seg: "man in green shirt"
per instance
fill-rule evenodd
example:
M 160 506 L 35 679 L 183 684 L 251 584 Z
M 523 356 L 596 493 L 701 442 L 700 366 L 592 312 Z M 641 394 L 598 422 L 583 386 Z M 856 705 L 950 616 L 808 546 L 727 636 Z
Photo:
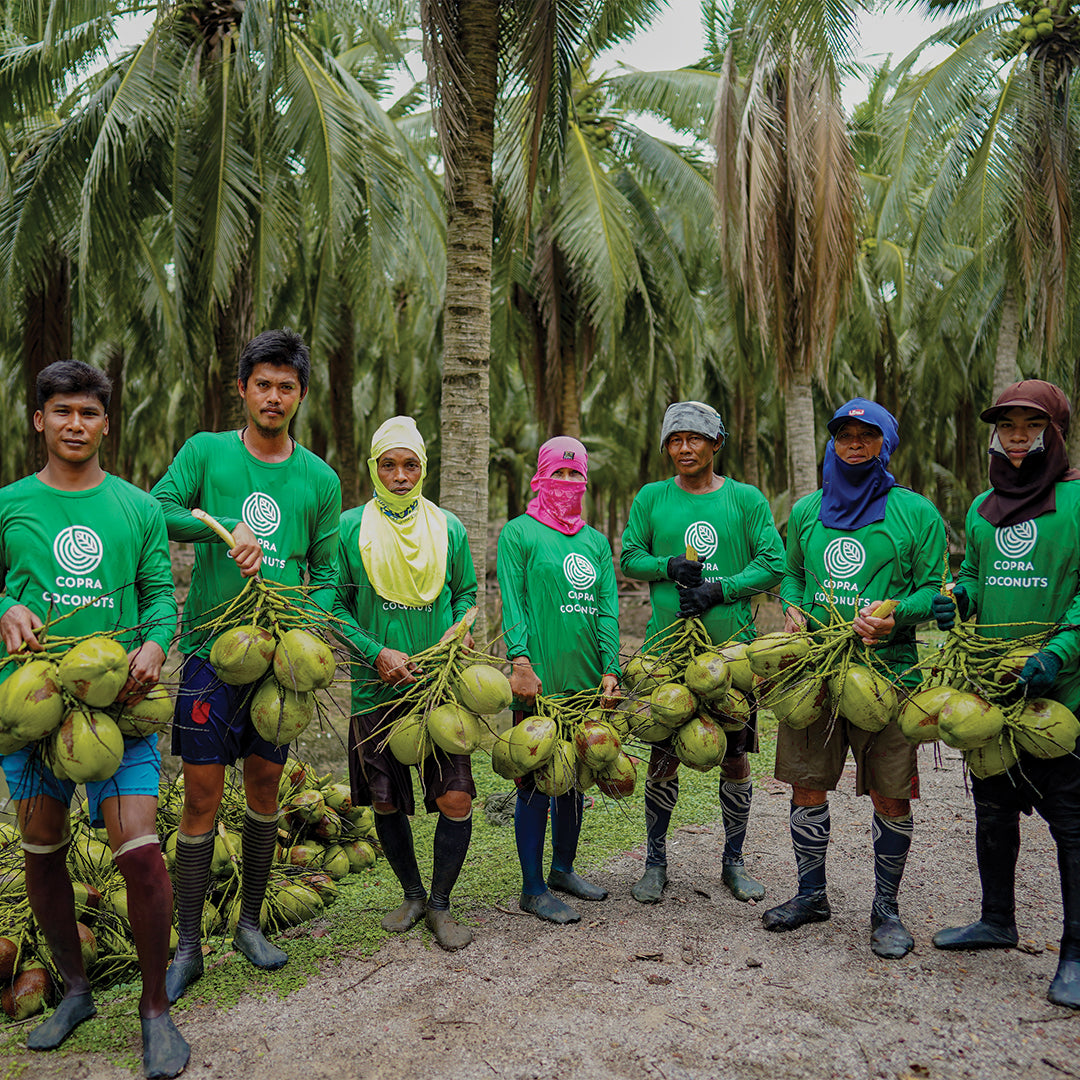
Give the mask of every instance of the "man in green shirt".
M 1070 417 L 1069 401 L 1058 387 L 1040 380 L 1025 380 L 1009 386 L 981 418 L 994 425 L 989 446 L 991 489 L 975 499 L 966 517 L 966 553 L 952 595 L 935 598 L 933 610 L 941 629 L 952 629 L 957 611 L 962 619 L 977 613 L 979 634 L 1007 640 L 1015 634 L 1036 633 L 1056 625 L 1060 628 L 1025 665 L 1018 680 L 1026 696 L 1054 698 L 1075 713 L 1080 707 L 1080 497 L 1080 471 L 1070 468 L 1065 449 Z M 1019 815 L 1036 809 L 1048 824 L 1057 846 L 1064 921 L 1056 972 L 1047 995 L 1052 1003 L 1080 1009 L 1080 762 L 1072 752 L 1046 760 L 1017 747 L 1018 762 L 1004 774 L 985 778 L 970 776 L 976 819 L 976 855 L 982 890 L 982 914 L 976 922 L 940 930 L 932 940 L 939 949 L 966 950 L 1013 947 L 1019 942 L 1015 914 L 1015 871 L 1020 845 Z
M 332 468 L 290 437 L 289 426 L 308 390 L 310 355 L 299 335 L 285 329 L 263 332 L 246 345 L 239 359 L 238 388 L 246 416 L 243 428 L 220 433 L 199 433 L 187 441 L 152 492 L 163 508 L 170 538 L 195 543 L 195 559 L 179 648 L 185 656 L 173 733 L 173 749 L 184 761 L 184 808 L 178 833 L 175 869 L 179 942 L 166 982 L 172 1002 L 202 973 L 201 924 L 214 847 L 214 821 L 223 793 L 226 767 L 241 757 L 247 806 L 242 833 L 243 880 L 240 912 L 233 940 L 237 949 L 259 968 L 274 969 L 284 965 L 288 955 L 263 937 L 260 915 L 277 838 L 279 781 L 288 750 L 260 738 L 249 717 L 251 687 L 222 683 L 209 660 L 214 638 L 202 629 L 214 610 L 240 593 L 245 578 L 258 574 L 292 587 L 309 586 L 303 602 L 311 606 L 314 619 L 332 608 L 336 578 L 337 525 L 340 514 L 340 484 Z M 211 529 L 191 514 L 193 507 L 204 510 L 231 531 L 237 545 L 228 551 Z
M 342 513 L 340 529 L 340 580 L 334 612 L 355 653 L 349 749 L 349 770 L 354 804 L 373 806 L 378 836 L 385 856 L 403 888 L 404 902 L 380 921 L 387 932 L 406 932 L 422 918 L 441 947 L 452 952 L 471 943 L 471 931 L 450 917 L 449 895 L 460 874 L 471 838 L 474 786 L 469 756 L 434 750 L 419 767 L 426 811 L 440 813 L 435 832 L 430 897 L 422 884 L 408 819 L 416 811 L 410 767 L 399 762 L 385 742 L 386 728 L 400 713 L 397 702 L 401 689 L 415 682 L 415 664 L 408 658 L 454 633 L 456 623 L 475 605 L 477 584 L 465 529 L 457 517 L 426 499 L 421 492 L 427 465 L 425 444 L 411 417 L 392 417 L 374 433 L 368 465 L 374 491 L 370 502 Z
M 782 570 L 782 544 L 765 497 L 755 488 L 714 472 L 712 460 L 727 436 L 718 412 L 704 403 L 689 401 L 669 405 L 662 426 L 661 449 L 670 455 L 677 475 L 668 480 L 647 485 L 636 495 L 622 539 L 621 568 L 625 576 L 649 582 L 652 614 L 646 630 L 646 645 L 679 618 L 698 617 L 715 643 L 754 637 L 751 597 L 778 584 Z M 721 877 L 736 899 L 747 901 L 764 897 L 764 888 L 744 871 L 743 849 L 752 795 L 748 753 L 758 749 L 754 724 L 729 737 L 719 792 L 725 831 Z M 646 904 L 659 901 L 666 882 L 666 834 L 678 794 L 678 761 L 668 741 L 653 747 L 645 787 L 647 854 L 644 874 L 631 890 L 634 898 Z M 688 546 L 698 554 L 697 561 L 685 558 Z
M 894 417 L 879 404 L 857 397 L 838 408 L 828 426 L 832 437 L 825 450 L 822 488 L 795 503 L 788 523 L 786 568 L 781 589 L 788 631 L 827 626 L 834 614 L 851 624 L 889 676 L 914 686 L 918 674 L 907 674 L 917 662 L 914 626 L 929 618 L 932 599 L 940 588 L 946 549 L 945 527 L 935 507 L 922 496 L 898 485 L 886 466 L 899 441 Z M 856 762 L 856 794 L 869 794 L 874 808 L 872 827 L 875 867 L 875 896 L 871 912 L 871 949 L 882 958 L 903 958 L 915 943 L 900 919 L 897 896 L 913 833 L 910 799 L 918 797 L 917 753 L 894 721 L 873 735 L 840 717 L 829 716 L 798 732 L 782 723 L 778 732 L 775 777 L 792 785 L 790 828 L 799 876 L 798 895 L 762 915 L 766 930 L 785 931 L 828 919 L 831 913 L 825 890 L 825 860 L 831 825 L 827 792 L 837 787 L 850 749 Z M 880 600 L 899 601 L 893 613 L 882 618 L 872 615 Z
M 108 430 L 109 380 L 102 371 L 77 361 L 51 363 L 38 376 L 35 428 L 44 435 L 48 459 L 44 469 L 0 490 L 0 631 L 4 655 L 43 651 L 41 631 L 45 618 L 60 619 L 65 637 L 110 633 L 129 650 L 129 676 L 116 701 L 135 703 L 158 681 L 176 619 L 166 532 L 160 509 L 150 496 L 101 469 L 99 447 Z M 106 827 L 116 866 L 124 877 L 142 981 L 139 1009 L 146 1077 L 173 1077 L 185 1068 L 190 1050 L 170 1018 L 165 986 L 172 908 L 172 887 L 161 856 L 155 824 L 161 761 L 154 738 L 125 738 L 121 765 L 110 779 L 86 784 L 92 824 Z M 96 1011 L 84 966 L 66 857 L 69 841 L 69 808 L 76 784 L 56 776 L 33 743 L 4 757 L 3 766 L 21 831 L 28 901 L 64 983 L 64 996 L 54 1013 L 28 1036 L 27 1045 L 34 1050 L 53 1050 Z M 8 678 L 15 666 L 0 667 L 0 679 Z

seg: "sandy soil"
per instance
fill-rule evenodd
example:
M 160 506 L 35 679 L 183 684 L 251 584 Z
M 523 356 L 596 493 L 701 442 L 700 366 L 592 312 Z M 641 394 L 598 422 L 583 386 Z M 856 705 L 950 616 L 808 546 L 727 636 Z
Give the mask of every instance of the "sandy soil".
M 459 954 L 445 954 L 417 929 L 367 959 L 345 954 L 286 1001 L 245 998 L 230 1012 L 190 1007 L 177 1017 L 192 1046 L 190 1080 L 257 1080 L 270 1076 L 337 1078 L 640 1078 L 895 1078 L 899 1080 L 1018 1077 L 1040 1080 L 1080 1077 L 1080 1016 L 1050 1005 L 1044 996 L 1055 967 L 1061 913 L 1053 845 L 1041 820 L 1026 820 L 1019 872 L 1021 948 L 998 953 L 948 954 L 931 948 L 933 930 L 977 914 L 978 888 L 973 859 L 973 819 L 957 752 L 947 750 L 943 768 L 935 769 L 926 754 L 915 839 L 901 900 L 917 949 L 901 962 L 875 959 L 868 947 L 872 872 L 868 801 L 853 798 L 851 777 L 834 797 L 829 873 L 833 920 L 786 935 L 768 934 L 759 923 L 764 905 L 737 904 L 719 883 L 719 828 L 686 827 L 669 839 L 670 883 L 661 905 L 642 907 L 628 893 L 642 866 L 640 850 L 627 852 L 594 877 L 611 890 L 609 901 L 585 905 L 581 924 L 560 929 L 519 914 L 513 897 L 501 908 L 470 912 L 477 939 Z M 766 905 L 789 897 L 796 877 L 787 831 L 787 797 L 782 784 L 758 784 L 748 844 L 748 864 L 769 890 Z M 98 1057 L 23 1055 L 11 1075 L 85 1080 L 124 1080 L 132 1074 Z

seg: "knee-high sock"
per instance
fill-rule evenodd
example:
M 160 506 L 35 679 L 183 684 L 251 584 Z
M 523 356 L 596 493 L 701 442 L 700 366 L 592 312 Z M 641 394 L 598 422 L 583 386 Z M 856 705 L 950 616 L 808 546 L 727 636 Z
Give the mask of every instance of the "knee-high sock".
M 828 802 L 818 806 L 799 807 L 792 803 L 790 813 L 790 827 L 799 880 L 799 894 L 803 896 L 816 896 L 824 893 L 826 888 L 825 862 L 830 830 L 830 816 Z
M 433 844 L 433 871 L 431 892 L 428 904 L 430 909 L 445 910 L 449 909 L 449 897 L 463 865 L 471 838 L 472 826 L 472 815 L 462 819 L 450 818 L 440 811 Z
M 571 791 L 551 799 L 552 853 L 551 870 L 568 873 L 572 872 L 582 825 L 584 797 L 580 791 Z
M 247 806 L 242 831 L 242 880 L 241 903 L 238 925 L 244 929 L 261 930 L 261 911 L 276 847 L 279 815 L 275 813 L 268 815 L 258 813 Z
M 677 801 L 679 788 L 679 779 L 677 773 L 670 777 L 654 780 L 647 777 L 645 785 L 645 811 L 647 834 L 647 845 L 646 866 L 666 865 L 666 837 L 672 813 Z
M 89 992 L 90 988 L 83 963 L 76 923 L 73 888 L 66 867 L 67 842 L 54 851 L 24 851 L 27 896 L 35 918 L 44 935 L 54 962 L 64 982 L 65 995 L 75 995 Z
M 522 872 L 522 892 L 526 895 L 539 896 L 547 890 L 543 868 L 543 856 L 549 804 L 548 797 L 534 788 L 527 791 L 519 789 L 515 807 L 514 823 L 516 844 Z
M 425 900 L 426 894 L 421 879 L 415 855 L 411 826 L 406 814 L 399 809 L 387 814 L 376 812 L 375 817 L 376 831 L 386 859 L 402 886 L 405 900 Z
M 169 960 L 169 943 L 173 902 L 173 886 L 161 856 L 157 835 L 136 838 L 119 848 L 114 855 L 115 863 L 124 878 L 127 889 L 129 918 L 141 972 L 142 990 L 139 1007 L 140 1016 L 149 1019 L 166 1012 L 169 1007 L 165 989 L 165 975 Z
M 744 843 L 748 825 L 753 787 L 751 777 L 739 780 L 723 779 L 719 785 L 719 797 L 725 834 L 725 843 L 722 857 L 724 862 L 738 861 L 742 858 Z
M 913 817 L 909 814 L 900 818 L 884 817 L 875 811 L 872 824 L 875 876 L 875 895 L 872 912 L 880 918 L 899 918 L 897 897 L 913 834 Z
M 179 942 L 174 959 L 187 959 L 201 948 L 203 910 L 209 884 L 211 864 L 214 850 L 214 831 L 192 836 L 181 831 L 177 834 L 176 857 L 174 868 L 174 888 L 177 912 Z

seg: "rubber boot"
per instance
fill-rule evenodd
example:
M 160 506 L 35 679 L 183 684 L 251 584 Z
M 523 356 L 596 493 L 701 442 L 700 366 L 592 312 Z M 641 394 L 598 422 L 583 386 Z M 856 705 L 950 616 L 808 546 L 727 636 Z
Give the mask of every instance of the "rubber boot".
M 549 808 L 549 797 L 528 784 L 519 789 L 515 807 L 515 839 L 522 875 L 522 889 L 519 899 L 519 908 L 543 920 L 562 925 L 580 921 L 580 914 L 549 891 L 544 881 L 543 858 Z
M 646 868 L 643 875 L 631 890 L 632 897 L 640 903 L 658 903 L 667 882 L 666 863 L 666 837 L 672 813 L 678 797 L 679 779 L 676 772 L 673 776 L 654 780 L 647 777 L 644 797 L 647 834 Z
M 602 901 L 609 895 L 606 890 L 584 879 L 574 871 L 573 864 L 576 856 L 583 818 L 584 798 L 582 792 L 573 791 L 551 799 L 552 851 L 551 869 L 547 879 L 547 886 L 587 901 Z
M 381 920 L 380 925 L 384 930 L 394 933 L 406 932 L 425 916 L 427 893 L 423 887 L 415 854 L 411 825 L 406 814 L 400 810 L 395 810 L 390 813 L 375 812 L 376 832 L 385 857 L 403 889 L 404 897 L 403 902 Z
M 1068 774 L 1074 782 L 1056 791 L 1045 790 L 1040 811 L 1047 820 L 1057 845 L 1057 850 L 1063 909 L 1063 929 L 1057 969 L 1046 996 L 1052 1003 L 1073 1009 L 1080 1009 L 1080 806 L 1075 805 L 1077 798 L 1076 785 L 1077 773 L 1070 770 Z M 1080 765 L 1074 765 L 1075 769 L 1080 770 Z
M 900 919 L 898 907 L 898 893 L 912 839 L 913 819 L 910 813 L 903 818 L 890 818 L 874 812 L 872 828 L 875 868 L 875 895 L 871 912 L 871 949 L 877 956 L 888 959 L 901 959 L 914 949 L 914 939 Z
M 739 780 L 723 779 L 719 785 L 719 797 L 725 834 L 725 844 L 722 857 L 722 881 L 736 900 L 744 902 L 762 900 L 765 894 L 764 886 L 745 871 L 743 851 L 749 818 L 753 788 L 751 777 Z
M 471 837 L 472 827 L 472 816 L 460 819 L 449 817 L 440 811 L 433 844 L 433 872 L 431 892 L 425 915 L 425 923 L 434 935 L 439 945 L 447 951 L 455 951 L 465 947 L 472 941 L 472 932 L 451 917 L 449 911 L 449 897 L 463 865 Z
M 825 921 L 831 917 L 831 910 L 827 899 L 825 865 L 831 826 L 829 806 L 826 802 L 817 806 L 801 807 L 791 804 L 789 822 L 799 879 L 799 892 L 792 899 L 765 912 L 761 918 L 765 930 L 777 932 L 791 931 L 808 923 Z
M 1015 920 L 1015 869 L 1020 846 L 1019 811 L 1000 808 L 993 804 L 976 802 L 976 854 L 982 892 L 981 919 L 973 923 L 944 929 L 934 935 L 932 941 L 935 947 L 946 950 L 971 950 L 1014 947 L 1019 940 Z

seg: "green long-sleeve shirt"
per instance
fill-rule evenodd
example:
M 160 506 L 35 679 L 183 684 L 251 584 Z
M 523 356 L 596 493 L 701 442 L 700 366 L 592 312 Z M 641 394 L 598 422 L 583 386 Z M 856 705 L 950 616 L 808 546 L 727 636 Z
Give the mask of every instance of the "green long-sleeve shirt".
M 216 607 L 237 596 L 245 581 L 219 536 L 189 513 L 199 507 L 231 531 L 241 520 L 251 528 L 263 550 L 261 577 L 289 586 L 309 585 L 305 602 L 327 613 L 332 608 L 337 572 L 337 528 L 341 509 L 340 484 L 334 471 L 314 454 L 297 444 L 285 462 L 265 463 L 250 453 L 236 430 L 220 433 L 199 433 L 188 440 L 151 492 L 162 505 L 170 538 L 196 544 L 191 588 L 185 607 L 180 652 L 208 656 L 214 638 L 196 630 Z
M 1042 625 L 1059 623 L 1065 628 L 1051 638 L 1046 647 L 1062 660 L 1062 668 L 1050 695 L 1074 711 L 1080 706 L 1080 609 L 1080 480 L 1055 484 L 1056 510 L 1019 524 L 997 529 L 978 513 L 978 508 L 990 491 L 978 495 L 967 513 L 966 524 L 967 541 L 964 559 L 957 577 L 957 585 L 963 585 L 975 603 L 979 634 L 1005 639 L 1037 632 Z
M 511 520 L 499 533 L 497 567 L 502 603 L 502 626 L 508 658 L 527 656 L 542 684 L 544 694 L 569 693 L 597 687 L 603 674 L 619 674 L 618 595 L 610 544 L 602 534 L 587 525 L 570 537 L 526 514 Z
M 894 613 L 896 628 L 883 644 L 874 648 L 874 655 L 899 674 L 917 663 L 914 626 L 930 618 L 932 597 L 940 591 L 947 550 L 945 526 L 936 508 L 924 497 L 903 487 L 893 487 L 888 494 L 884 519 L 853 530 L 829 529 L 820 521 L 821 489 L 796 502 L 788 522 L 785 572 L 780 592 L 784 605 L 795 605 L 807 613 L 810 630 L 829 623 L 832 608 L 848 623 L 869 602 L 891 599 L 899 601 Z
M 88 490 L 66 491 L 50 487 L 33 475 L 0 489 L 0 582 L 6 594 L 0 599 L 0 617 L 15 605 L 24 605 L 43 620 L 65 616 L 54 631 L 60 637 L 112 632 L 129 651 L 150 640 L 167 650 L 176 626 L 176 609 L 165 524 L 160 507 L 149 494 L 108 473 L 102 483 Z
M 706 582 L 721 581 L 725 600 L 705 613 L 702 620 L 713 642 L 719 643 L 735 637 L 749 641 L 754 635 L 750 598 L 779 584 L 783 569 L 783 546 L 766 499 L 758 489 L 725 477 L 719 490 L 705 493 L 687 493 L 672 479 L 645 485 L 634 499 L 622 539 L 621 568 L 627 577 L 650 582 L 652 614 L 646 630 L 647 642 L 678 619 L 679 589 L 666 575 L 669 558 L 684 554 L 687 546 L 693 547 L 704 564 L 703 575 Z
M 476 603 L 477 581 L 464 526 L 453 513 L 443 510 L 448 526 L 446 585 L 430 605 L 414 608 L 387 601 L 375 591 L 364 568 L 359 545 L 359 534 L 364 508 L 360 505 L 345 512 L 340 517 L 338 562 L 340 574 L 333 614 L 341 621 L 336 627 L 348 640 L 357 656 L 352 665 L 352 709 L 354 714 L 364 713 L 390 701 L 397 695 L 394 689 L 379 681 L 373 662 L 384 647 L 413 655 L 437 643 L 446 631 Z

